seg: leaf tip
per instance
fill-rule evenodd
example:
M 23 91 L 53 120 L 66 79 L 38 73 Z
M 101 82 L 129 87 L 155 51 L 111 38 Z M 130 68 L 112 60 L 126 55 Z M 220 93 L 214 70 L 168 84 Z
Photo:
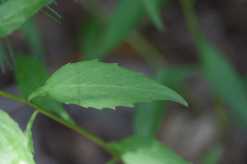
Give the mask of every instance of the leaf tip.
M 189 107 L 189 104 L 184 98 L 181 102 L 182 105 L 186 107 Z
M 182 96 L 178 95 L 177 99 L 174 101 L 184 106 L 185 107 L 189 107 L 189 104 Z

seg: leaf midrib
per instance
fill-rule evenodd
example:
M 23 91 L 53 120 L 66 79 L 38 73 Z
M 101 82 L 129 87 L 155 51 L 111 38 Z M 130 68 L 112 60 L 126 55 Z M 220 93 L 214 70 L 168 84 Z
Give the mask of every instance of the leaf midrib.
M 114 85 L 110 85 L 94 84 L 74 84 L 70 85 L 57 85 L 54 87 L 48 87 L 47 85 L 47 88 L 118 88 L 122 89 L 137 90 L 145 92 L 157 93 L 155 94 L 160 93 L 162 95 L 166 95 L 161 93 L 164 93 L 162 92 L 158 92 L 154 91 L 154 88 L 157 89 L 167 89 L 169 93 L 170 92 L 173 92 L 168 88 L 166 88 L 162 86 L 163 87 L 157 87 L 151 88 L 153 89 L 148 89 L 137 87 L 126 86 Z M 172 93 L 176 94 L 175 92 Z

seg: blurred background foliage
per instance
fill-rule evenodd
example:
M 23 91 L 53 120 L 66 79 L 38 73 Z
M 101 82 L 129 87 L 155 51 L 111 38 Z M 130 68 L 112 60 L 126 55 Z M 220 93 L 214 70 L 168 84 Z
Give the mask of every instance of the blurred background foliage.
M 119 111 L 104 111 L 86 110 L 80 111 L 74 106 L 64 106 L 65 110 L 62 117 L 68 121 L 72 121 L 67 112 L 73 116 L 77 122 L 109 141 L 114 141 L 133 134 L 142 138 L 156 137 L 164 144 L 175 150 L 179 155 L 195 163 L 210 164 L 222 163 L 227 164 L 247 164 L 247 133 L 246 129 L 247 121 L 246 62 L 246 49 L 247 23 L 245 18 L 247 14 L 247 1 L 241 0 L 126 0 L 86 0 L 66 1 L 58 0 L 50 3 L 12 34 L 0 39 L 0 54 L 1 76 L 0 82 L 2 89 L 14 92 L 21 92 L 24 97 L 42 84 L 48 76 L 48 72 L 52 72 L 65 63 L 96 58 L 109 62 L 117 62 L 124 66 L 144 73 L 177 91 L 185 97 L 190 104 L 188 109 L 169 102 L 157 102 L 146 104 L 138 104 L 135 110 L 119 108 Z M 98 164 L 104 163 L 110 158 L 93 144 L 80 138 L 76 134 L 45 118 L 41 117 L 37 124 L 34 138 L 36 145 L 38 163 L 53 164 L 72 164 L 83 163 Z M 30 114 L 18 109 L 25 107 L 2 100 L 0 103 L 10 109 L 15 108 L 9 111 L 23 126 Z M 60 108 L 64 108 L 60 103 L 43 100 L 37 100 L 38 104 Z M 25 77 L 32 78 L 25 82 Z M 6 1 L 0 1 L 1 6 Z

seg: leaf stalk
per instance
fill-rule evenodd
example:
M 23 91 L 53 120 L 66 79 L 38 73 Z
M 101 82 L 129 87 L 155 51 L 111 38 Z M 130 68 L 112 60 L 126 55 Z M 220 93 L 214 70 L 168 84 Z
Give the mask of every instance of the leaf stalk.
M 20 97 L 3 91 L 0 91 L 0 97 L 4 97 L 11 100 L 25 105 L 30 107 L 34 109 L 40 113 L 57 122 L 74 131 L 83 137 L 96 144 L 101 148 L 111 155 L 112 155 L 114 159 L 119 159 L 119 156 L 117 152 L 108 144 L 103 140 L 91 132 L 78 126 L 77 124 L 71 124 L 66 122 L 50 113 L 38 106 Z

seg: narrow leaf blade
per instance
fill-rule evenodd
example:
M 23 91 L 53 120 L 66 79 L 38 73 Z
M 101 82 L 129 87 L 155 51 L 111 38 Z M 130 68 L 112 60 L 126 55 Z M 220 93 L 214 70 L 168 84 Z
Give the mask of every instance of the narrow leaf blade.
M 29 20 L 23 25 L 21 29 L 25 39 L 29 45 L 29 46 L 31 50 L 31 54 L 35 55 L 38 59 L 43 59 L 45 53 L 44 50 L 41 37 L 41 34 L 35 21 L 33 20 Z
M 99 47 L 95 49 L 94 54 L 92 54 L 88 55 L 89 59 L 95 58 L 99 58 L 105 55 L 105 53 L 111 50 L 115 47 L 119 45 L 123 40 L 127 38 L 130 32 L 133 31 L 136 26 L 137 26 L 144 14 L 144 8 L 142 4 L 141 0 L 134 0 L 136 1 L 130 0 L 122 0 L 118 2 L 118 5 L 106 24 L 105 31 L 100 39 Z
M 243 82 L 238 73 L 230 63 L 224 56 L 222 52 L 208 41 L 203 33 L 199 30 L 199 22 L 194 10 L 195 5 L 195 1 L 181 1 L 183 11 L 187 21 L 187 25 L 195 40 L 199 54 L 201 65 L 203 69 L 205 77 L 206 77 L 216 95 L 222 98 L 225 104 L 231 107 L 230 114 L 229 116 L 233 118 L 239 125 L 245 127 L 247 124 L 247 96 Z
M 197 42 L 198 46 L 198 49 L 200 53 L 200 58 L 204 72 L 205 76 L 209 81 L 216 94 L 223 98 L 224 102 L 232 108 L 230 117 L 231 115 L 239 123 L 243 125 L 247 125 L 247 93 L 246 95 L 245 90 L 242 80 L 238 74 L 229 62 L 224 58 L 222 53 L 218 49 L 214 47 L 208 42 L 205 40 L 201 40 Z
M 162 1 L 165 1 L 163 0 L 143 0 L 144 5 L 149 16 L 156 27 L 157 29 L 162 30 L 164 29 L 164 25 L 162 21 L 162 19 L 159 12 L 160 12 L 161 4 L 162 6 Z
M 102 34 L 101 32 L 102 30 L 102 25 L 98 19 L 94 17 L 92 17 L 85 26 L 84 24 L 83 27 L 81 30 L 81 34 L 79 40 L 79 44 L 81 45 L 80 50 L 80 51 L 84 56 L 85 54 L 85 58 L 94 58 L 95 56 L 90 57 L 92 56 L 90 55 L 95 55 L 96 48 L 94 48 L 99 46 L 99 41 Z

